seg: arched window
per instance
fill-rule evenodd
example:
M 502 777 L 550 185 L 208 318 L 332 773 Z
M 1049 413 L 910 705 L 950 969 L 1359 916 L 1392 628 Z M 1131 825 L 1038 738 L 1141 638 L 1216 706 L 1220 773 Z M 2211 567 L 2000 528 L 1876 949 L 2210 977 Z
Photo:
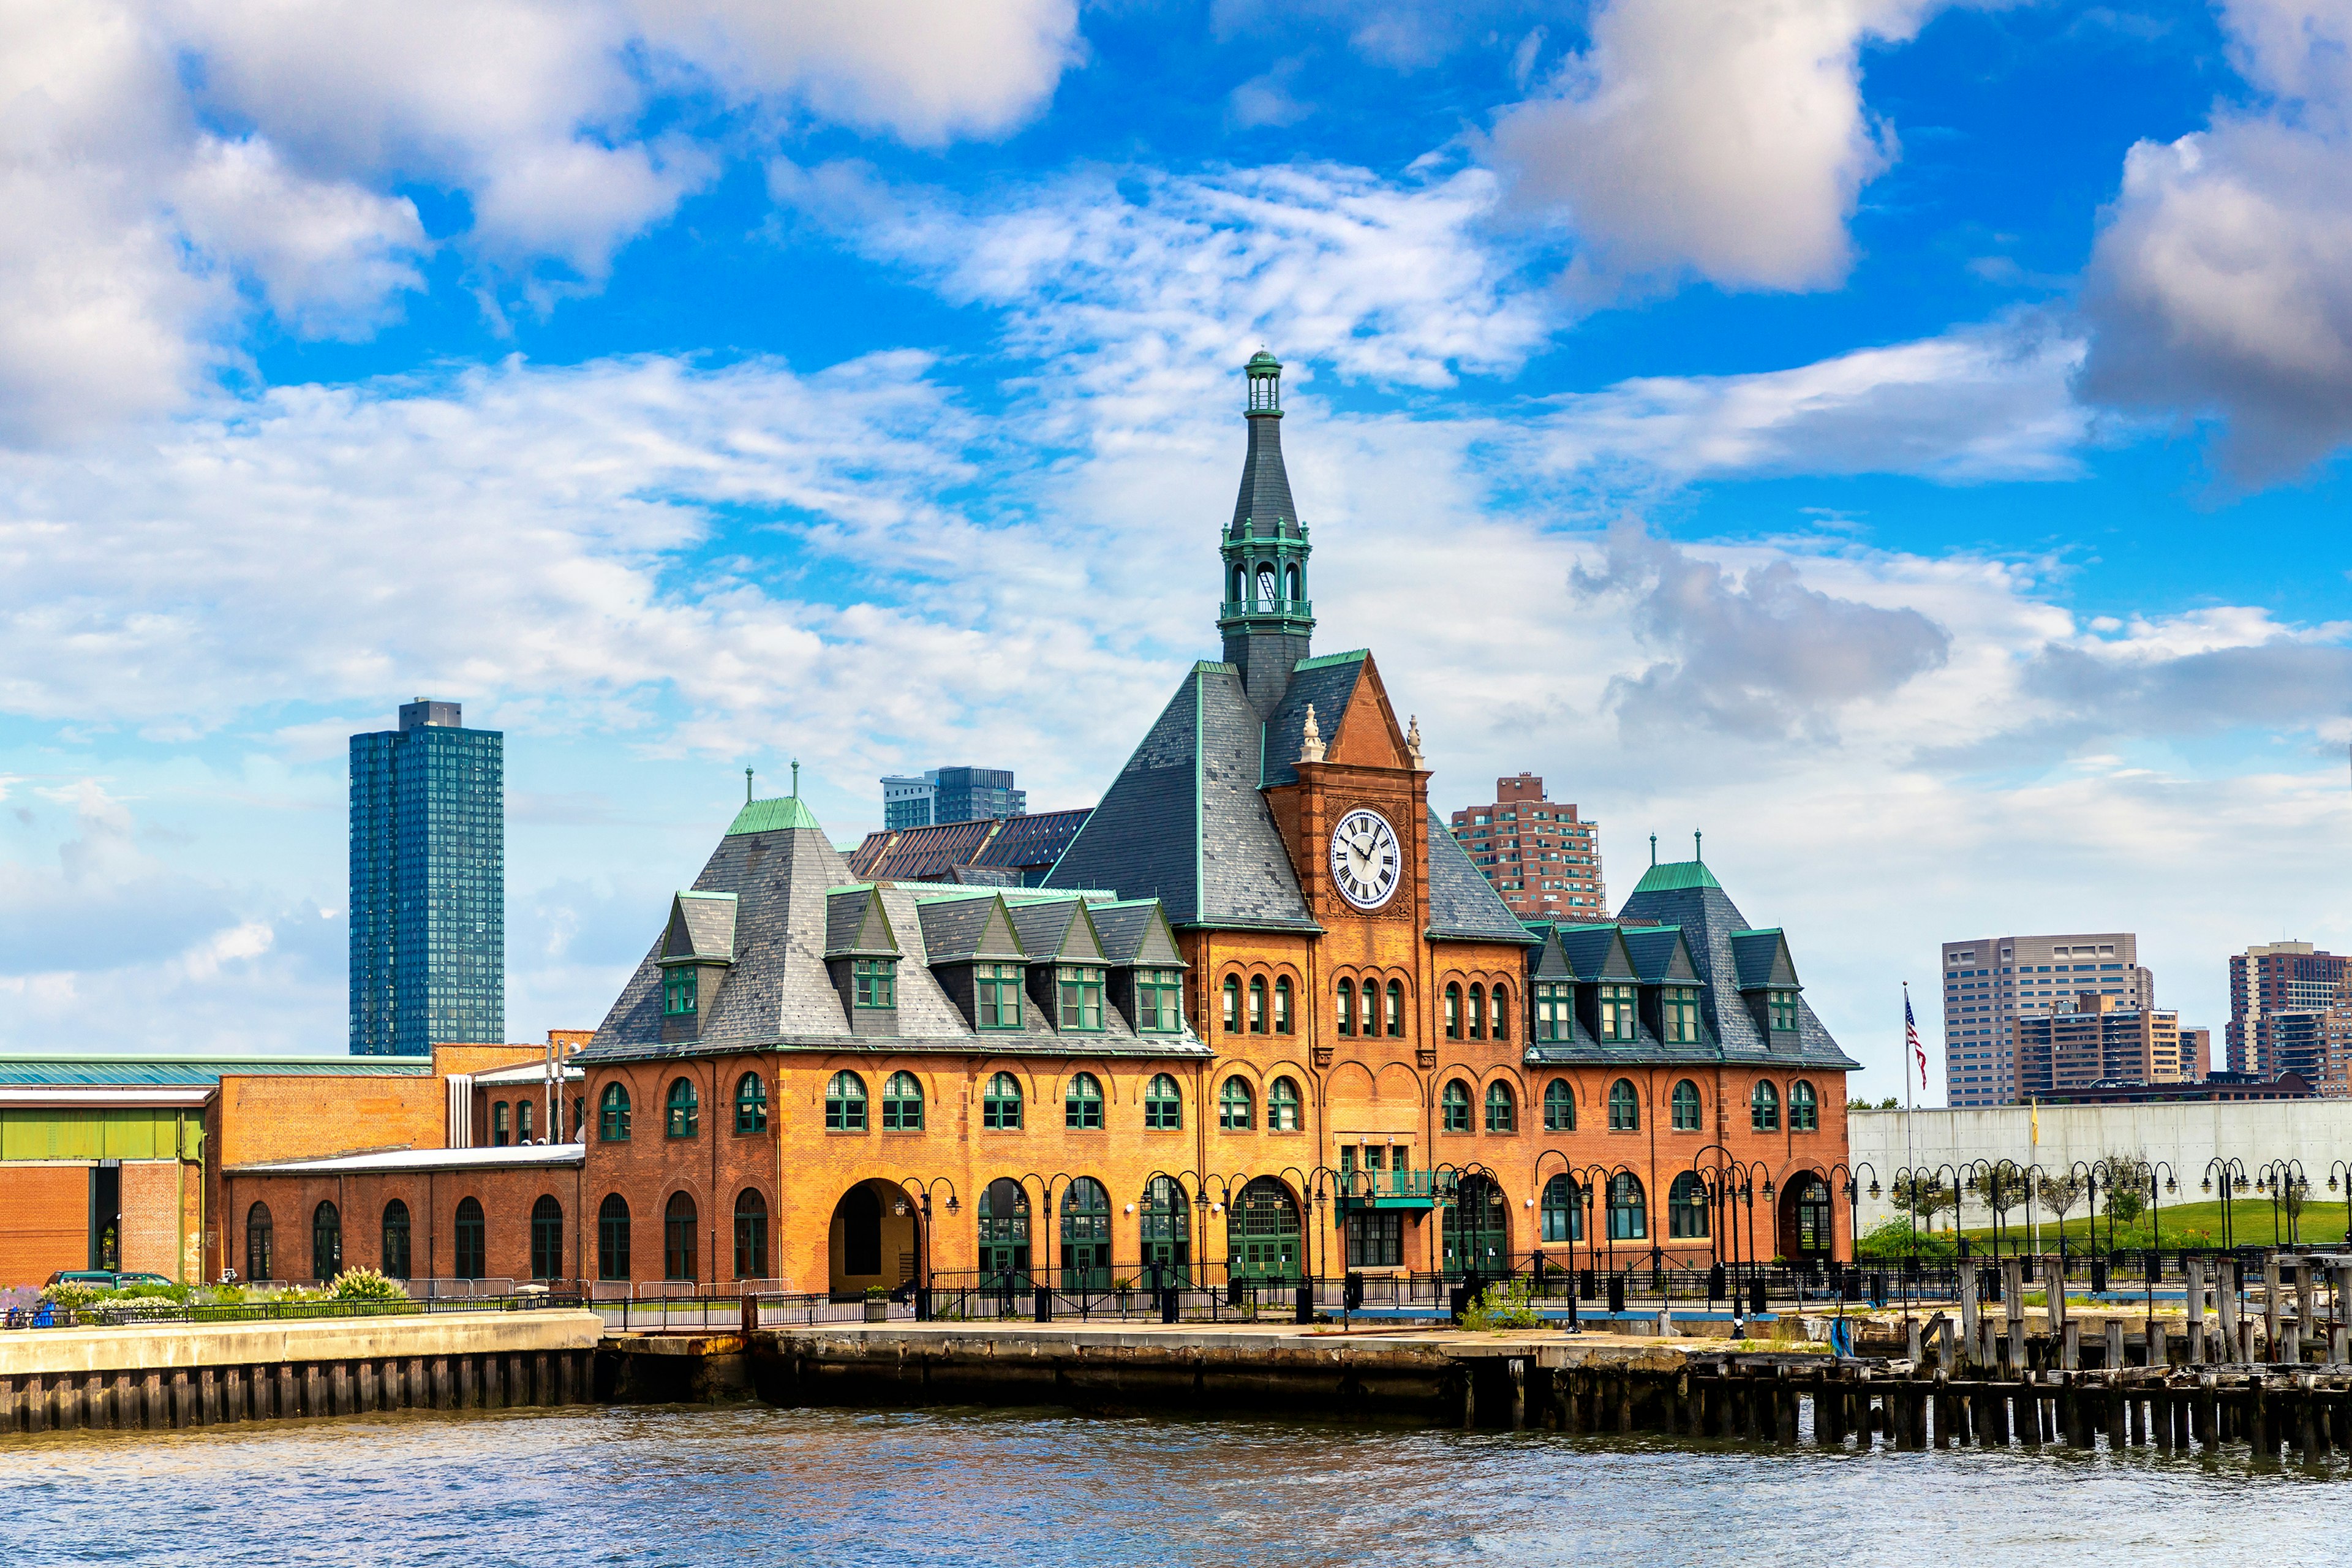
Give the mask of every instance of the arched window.
M 381 1226 L 381 1265 L 383 1272 L 394 1279 L 407 1279 L 411 1273 L 411 1215 L 404 1202 L 394 1198 L 384 1206 Z
M 1609 1238 L 1612 1240 L 1646 1239 L 1645 1194 L 1642 1183 L 1630 1173 L 1621 1171 L 1611 1178 L 1607 1188 Z
M 598 1213 L 598 1272 L 600 1280 L 625 1281 L 631 1278 L 630 1252 L 631 1217 L 627 1203 L 618 1193 L 609 1194 L 603 1201 Z
M 1107 1289 L 1110 1282 L 1110 1205 L 1106 1190 L 1094 1178 L 1082 1176 L 1073 1181 L 1063 1195 L 1061 1206 L 1062 1290 L 1073 1292 Z
M 1570 1082 L 1563 1079 L 1554 1079 L 1546 1087 L 1544 1097 L 1544 1123 L 1546 1131 L 1572 1131 L 1576 1128 L 1574 1094 Z
M 1472 1131 L 1472 1098 L 1468 1083 L 1457 1079 L 1445 1083 L 1441 1097 L 1443 1131 L 1465 1133 Z
M 586 1142 L 585 1097 L 576 1096 L 572 1100 L 572 1142 L 583 1143 Z
M 757 1133 L 766 1131 L 768 1093 L 763 1077 L 756 1072 L 746 1072 L 739 1079 L 736 1090 L 736 1130 L 739 1134 Z
M 1073 1076 L 1066 1091 L 1066 1128 L 1076 1130 L 1097 1130 L 1104 1125 L 1103 1091 L 1099 1081 L 1092 1073 L 1079 1072 Z
M 1708 1213 L 1704 1185 L 1695 1173 L 1685 1171 L 1675 1177 L 1670 1187 L 1668 1222 L 1670 1239 L 1705 1238 L 1708 1233 Z
M 1492 1016 L 1490 1037 L 1497 1041 L 1510 1038 L 1510 991 L 1504 984 L 1496 984 L 1491 994 Z
M 1285 571 L 1285 595 L 1286 599 L 1295 603 L 1302 599 L 1300 572 L 1298 564 L 1295 563 L 1286 563 Z
M 1171 1131 L 1181 1130 L 1182 1123 L 1181 1093 L 1175 1079 L 1170 1074 L 1160 1073 L 1153 1076 L 1147 1086 L 1144 1100 L 1144 1124 L 1147 1130 Z
M 552 1194 L 543 1194 L 535 1202 L 530 1217 L 530 1263 L 532 1279 L 541 1280 L 563 1278 L 562 1258 L 563 1219 L 561 1205 Z
M 1223 1027 L 1228 1034 L 1242 1032 L 1241 1011 L 1241 990 L 1239 978 L 1229 975 L 1223 984 Z
M 698 1130 L 698 1096 L 695 1084 L 688 1078 L 679 1077 L 669 1087 L 667 1104 L 667 1135 L 671 1138 L 687 1138 L 696 1136 Z
M 1457 1039 L 1462 1038 L 1462 994 L 1459 984 L 1448 984 L 1444 994 L 1444 1033 L 1447 1038 Z
M 1638 1092 L 1629 1079 L 1620 1079 L 1612 1085 L 1609 1095 L 1609 1125 L 1611 1131 L 1638 1131 L 1640 1122 Z
M 1274 1033 L 1286 1035 L 1293 1033 L 1293 988 L 1288 977 L 1276 977 L 1274 991 Z
M 1791 1084 L 1789 1098 L 1789 1121 L 1791 1131 L 1817 1131 L 1819 1127 L 1819 1110 L 1817 1096 L 1813 1086 L 1808 1081 L 1800 1079 Z
M 274 1227 L 271 1214 L 265 1203 L 256 1202 L 248 1209 L 246 1225 L 246 1274 L 248 1281 L 257 1282 L 273 1279 L 274 1247 Z
M 455 1279 L 479 1279 L 486 1276 L 486 1224 L 483 1207 L 476 1198 L 468 1196 L 460 1200 L 455 1213 Z
M 828 1131 L 865 1131 L 867 1127 L 867 1101 L 866 1087 L 859 1075 L 844 1070 L 832 1075 L 826 1089 L 825 1110 L 825 1127 Z
M 1584 1217 L 1582 1208 L 1582 1189 L 1564 1173 L 1551 1177 L 1545 1186 L 1540 1199 L 1542 1240 L 1547 1243 L 1575 1243 L 1584 1240 Z
M 1356 989 L 1351 980 L 1342 979 L 1337 983 L 1335 1018 L 1337 1034 L 1345 1037 L 1353 1036 L 1355 1032 L 1355 1013 Z
M 1228 1278 L 1246 1281 L 1294 1280 L 1299 1273 L 1301 1232 L 1299 1209 L 1286 1185 L 1276 1178 L 1262 1175 L 1248 1182 L 1228 1210 Z
M 1468 990 L 1468 1038 L 1484 1038 L 1486 1034 L 1486 993 L 1482 984 L 1473 984 Z
M 322 1201 L 314 1208 L 311 1238 L 311 1276 L 321 1282 L 330 1281 L 341 1272 L 341 1233 L 339 1211 L 331 1201 Z
M 1405 1034 L 1404 1018 L 1403 988 L 1401 982 L 1392 980 L 1388 983 L 1386 993 L 1386 1034 L 1392 1037 L 1401 1037 Z
M 1671 1104 L 1672 1128 L 1678 1131 L 1696 1131 L 1702 1129 L 1703 1111 L 1699 1091 L 1695 1082 L 1686 1079 L 1676 1082 L 1672 1092 Z
M 1287 1076 L 1276 1078 L 1270 1087 L 1268 1097 L 1267 1125 L 1269 1131 L 1296 1131 L 1301 1127 L 1301 1101 L 1298 1085 Z
M 529 1100 L 517 1101 L 517 1143 L 522 1145 L 530 1145 L 534 1141 L 534 1103 Z
M 1181 1287 L 1189 1279 L 1191 1208 L 1181 1183 L 1162 1173 L 1152 1177 L 1146 1186 L 1140 1208 L 1139 1226 L 1146 1285 L 1160 1288 Z
M 1219 1097 L 1220 1126 L 1223 1130 L 1249 1130 L 1254 1126 L 1253 1098 L 1249 1086 L 1240 1077 L 1229 1077 L 1223 1081 Z
M 682 1191 L 671 1194 L 665 1212 L 665 1279 L 670 1280 L 693 1280 L 698 1279 L 697 1250 L 698 1213 L 691 1195 Z
M 1516 1131 L 1516 1106 L 1513 1092 L 1507 1083 L 1498 1079 L 1489 1084 L 1486 1098 L 1485 1127 L 1488 1133 L 1512 1133 Z
M 1265 980 L 1262 977 L 1252 977 L 1248 988 L 1248 1033 L 1264 1034 L 1267 1032 L 1267 998 Z
M 1234 567 L 1230 602 L 1238 607 L 1244 603 L 1248 595 L 1246 567 L 1237 564 Z
M 600 1103 L 600 1137 L 606 1142 L 627 1141 L 630 1137 L 630 1099 L 625 1085 L 613 1081 L 603 1091 Z
M 1751 1093 L 1751 1127 L 1755 1131 L 1776 1131 L 1780 1124 L 1780 1110 L 1778 1091 L 1769 1080 L 1759 1080 Z
M 982 1106 L 984 1130 L 1019 1130 L 1024 1124 L 1024 1097 L 1018 1081 L 1010 1073 L 999 1071 L 991 1077 L 984 1091 Z
M 762 1194 L 747 1188 L 739 1194 L 734 1206 L 735 1278 L 741 1280 L 768 1279 L 768 1208 Z
M 922 1130 L 924 1123 L 924 1095 L 919 1080 L 911 1074 L 902 1070 L 891 1073 L 884 1087 L 882 1115 L 883 1131 L 914 1131 Z
M 1001 1176 L 983 1189 L 977 1208 L 981 1272 L 992 1288 L 1012 1290 L 1022 1289 L 1029 1268 L 1028 1199 L 1024 1185 Z
M 491 1142 L 493 1146 L 505 1146 L 509 1141 L 509 1107 L 506 1101 L 500 1100 L 493 1103 L 490 1109 Z

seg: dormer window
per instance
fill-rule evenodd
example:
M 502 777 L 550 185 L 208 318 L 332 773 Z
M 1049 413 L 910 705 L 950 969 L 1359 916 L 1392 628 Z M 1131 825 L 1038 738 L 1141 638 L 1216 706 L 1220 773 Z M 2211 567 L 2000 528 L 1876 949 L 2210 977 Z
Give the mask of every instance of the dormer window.
M 672 1017 L 689 1017 L 697 1013 L 698 986 L 696 972 L 692 966 L 681 965 L 666 970 L 664 976 L 664 1015 Z
M 1093 966 L 1064 966 L 1057 970 L 1060 1028 L 1097 1033 L 1104 1028 L 1104 969 Z
M 1600 988 L 1601 1038 L 1605 1042 L 1627 1043 L 1637 1039 L 1636 1015 L 1636 987 L 1629 984 L 1601 984 Z
M 1567 1040 L 1571 1037 L 1570 1019 L 1571 989 L 1569 985 L 1553 983 L 1536 983 L 1535 987 L 1536 1027 L 1538 1041 L 1549 1042 Z
M 1795 1033 L 1798 1029 L 1798 999 L 1795 991 L 1775 990 L 1767 994 L 1770 1030 L 1774 1033 Z
M 860 959 L 853 963 L 853 996 L 855 1006 L 861 1008 L 882 1009 L 895 1007 L 895 961 L 885 959 Z
M 1696 987 L 1671 986 L 1663 988 L 1662 1011 L 1665 1040 L 1669 1043 L 1688 1044 L 1699 1041 L 1699 994 Z
M 1016 1030 L 1022 1027 L 1023 972 L 1019 964 L 984 963 L 974 966 L 975 1012 L 978 1028 Z
M 1173 1034 L 1181 1032 L 1181 972 L 1173 969 L 1139 969 L 1136 971 L 1137 1026 L 1139 1032 Z

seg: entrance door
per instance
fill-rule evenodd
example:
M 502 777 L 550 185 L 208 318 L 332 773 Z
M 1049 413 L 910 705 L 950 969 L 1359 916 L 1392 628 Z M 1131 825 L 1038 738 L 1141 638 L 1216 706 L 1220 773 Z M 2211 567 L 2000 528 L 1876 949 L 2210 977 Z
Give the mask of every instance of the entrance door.
M 1139 1282 L 1149 1288 L 1181 1288 L 1189 1285 L 1191 1213 L 1181 1185 L 1170 1176 L 1154 1176 L 1147 1185 L 1139 1211 L 1143 1271 Z
M 1075 1180 L 1063 1194 L 1061 1222 L 1062 1268 L 1061 1289 L 1067 1292 L 1108 1290 L 1110 1280 L 1110 1209 L 1107 1191 L 1093 1178 L 1081 1177 Z
M 1781 1244 L 1784 1254 L 1793 1260 L 1818 1261 L 1831 1257 L 1834 1243 L 1832 1202 L 1828 1185 L 1818 1174 L 1804 1172 L 1790 1178 L 1782 1209 Z
M 1030 1264 L 1028 1225 L 1029 1207 L 1024 1188 L 1009 1178 L 999 1178 L 983 1190 L 978 1210 L 980 1267 L 983 1289 L 1027 1290 Z
M 1297 1207 L 1284 1184 L 1274 1177 L 1258 1177 L 1244 1187 L 1229 1212 L 1229 1268 L 1232 1279 L 1253 1284 L 1281 1284 L 1300 1277 L 1300 1220 Z
M 1489 1280 L 1510 1273 L 1508 1213 L 1498 1184 L 1486 1176 L 1474 1175 L 1461 1181 L 1454 1204 L 1444 1211 L 1444 1274 L 1452 1279 L 1472 1270 Z

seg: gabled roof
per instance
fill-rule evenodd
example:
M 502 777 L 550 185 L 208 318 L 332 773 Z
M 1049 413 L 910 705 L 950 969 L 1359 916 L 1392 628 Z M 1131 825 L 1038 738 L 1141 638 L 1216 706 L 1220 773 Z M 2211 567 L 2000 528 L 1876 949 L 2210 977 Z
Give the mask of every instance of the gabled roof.
M 924 890 L 913 894 L 922 940 L 931 963 L 950 963 L 980 961 L 1026 962 L 1027 956 L 1003 897 L 991 890 L 971 890 L 944 895 Z
M 1696 984 L 1701 977 L 1679 927 L 1663 926 L 1626 929 L 1623 932 L 1625 947 L 1643 984 Z
M 1557 922 L 1542 921 L 1524 922 L 1539 944 L 1529 955 L 1529 978 L 1555 982 L 1571 982 L 1580 978 L 1561 948 Z
M 1783 931 L 1777 928 L 1733 931 L 1729 938 L 1736 963 L 1738 986 L 1744 991 L 1767 988 L 1801 989 Z
M 1175 925 L 1316 931 L 1273 815 L 1258 788 L 1265 731 L 1232 665 L 1202 661 L 1190 671 L 1043 885 L 1053 889 L 1112 889 L 1121 899 L 1159 898 Z
M 1182 968 L 1186 965 L 1163 910 L 1154 900 L 1139 900 L 1092 904 L 1088 910 L 1100 938 L 1107 963 L 1125 966 Z
M 1360 685 L 1370 651 L 1360 649 L 1299 661 L 1279 703 L 1265 725 L 1262 784 L 1268 786 L 1297 783 L 1296 764 L 1302 749 L 1307 710 L 1312 705 L 1320 736 L 1328 744 L 1336 735 Z
M 1719 1038 L 1723 1058 L 1845 1070 L 1860 1066 L 1840 1048 L 1806 1001 L 1799 999 L 1799 1029 L 1792 1034 L 1768 1037 L 1741 994 L 1741 968 L 1733 935 L 1757 931 L 1705 868 L 1695 861 L 1654 868 L 1622 907 L 1620 917 L 1678 927 L 1704 977 L 1706 1018 Z M 1674 872 L 1653 885 L 1653 876 Z
M 672 915 L 664 941 L 664 956 L 674 960 L 688 959 L 732 963 L 739 903 L 736 894 L 682 890 L 674 896 Z
M 1636 894 L 1702 888 L 1720 889 L 1720 885 L 1702 861 L 1656 863 L 1649 867 L 1634 890 Z
M 825 956 L 829 959 L 860 957 L 899 957 L 900 947 L 879 890 L 870 883 L 830 889 L 826 896 Z
M 869 833 L 850 858 L 851 868 L 858 878 L 873 880 L 947 880 L 1018 886 L 1023 871 L 1034 873 L 1053 866 L 1087 821 L 1090 807 Z
M 1430 893 L 1430 922 L 1427 934 L 1433 938 L 1495 941 L 1530 945 L 1538 941 L 1510 910 L 1432 808 L 1427 814 L 1424 834 Z
M 1068 898 L 1012 905 L 1010 913 L 1022 947 L 1033 963 L 1061 961 L 1095 963 L 1104 962 L 1103 947 L 1083 899 Z
M 1572 966 L 1580 981 L 1635 982 L 1641 975 L 1627 950 L 1622 929 L 1613 924 L 1584 924 L 1559 927 L 1559 937 L 1565 959 Z

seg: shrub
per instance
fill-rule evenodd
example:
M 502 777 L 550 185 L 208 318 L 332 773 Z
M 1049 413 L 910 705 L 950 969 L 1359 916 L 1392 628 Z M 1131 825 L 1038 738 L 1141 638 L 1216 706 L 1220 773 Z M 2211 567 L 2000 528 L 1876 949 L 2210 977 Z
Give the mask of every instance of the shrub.
M 1899 1215 L 1889 1217 L 1862 1235 L 1855 1247 L 1858 1259 L 1867 1262 L 1899 1262 L 1914 1255 L 1915 1240 L 1910 1220 Z M 1931 1232 L 1922 1228 L 1916 1236 L 1916 1254 L 1924 1264 L 1939 1266 L 1950 1263 L 1956 1256 L 1956 1239 L 1951 1232 Z
M 52 1304 L 60 1321 L 69 1321 L 68 1315 L 94 1303 L 103 1293 L 100 1288 L 85 1282 L 67 1281 L 42 1289 L 40 1299 Z
M 358 1267 L 345 1269 L 334 1279 L 329 1292 L 331 1299 L 339 1300 L 364 1300 L 405 1301 L 408 1295 L 402 1284 L 373 1268 Z
M 1541 1320 L 1532 1306 L 1532 1283 L 1525 1279 L 1515 1279 L 1487 1287 L 1476 1299 L 1465 1304 L 1461 1325 L 1465 1331 L 1481 1331 L 1528 1329 L 1540 1326 Z

